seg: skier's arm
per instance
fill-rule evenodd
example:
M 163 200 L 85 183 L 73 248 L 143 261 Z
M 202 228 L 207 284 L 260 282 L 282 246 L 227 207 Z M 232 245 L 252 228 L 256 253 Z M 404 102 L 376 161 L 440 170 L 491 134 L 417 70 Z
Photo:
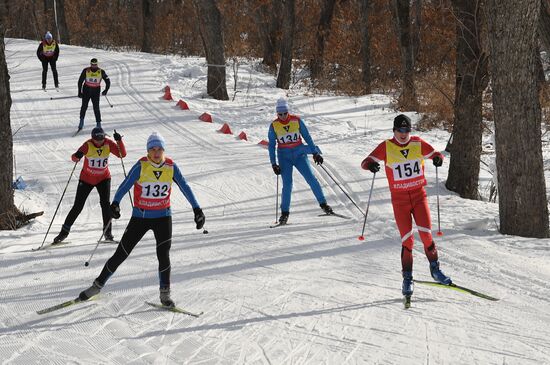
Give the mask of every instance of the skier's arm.
M 105 82 L 105 87 L 104 91 L 106 94 L 110 88 L 111 83 L 109 78 L 105 71 L 102 68 L 102 78 Z
M 276 158 L 275 150 L 276 144 L 276 135 L 274 130 L 273 125 L 270 125 L 268 133 L 268 148 L 270 160 L 272 165 L 274 165 L 277 163 Z
M 78 83 L 78 93 L 80 94 L 82 91 L 82 86 L 84 82 L 86 75 L 86 69 L 83 69 L 79 78 Z
M 115 142 L 109 139 L 107 139 L 107 143 L 108 142 L 110 147 L 110 151 L 116 156 L 120 158 L 124 158 L 127 154 L 124 143 L 122 140 L 118 141 Z
M 43 53 L 42 55 L 43 50 L 43 46 L 42 41 L 39 45 L 36 53 L 39 60 L 42 61 L 43 61 Z
M 437 151 L 427 142 L 420 138 L 419 137 L 421 144 L 421 152 L 424 158 L 427 159 L 431 159 L 433 160 L 437 155 L 442 161 L 444 157 L 439 151 Z
M 72 161 L 75 162 L 79 161 L 88 151 L 88 144 L 86 141 L 71 157 Z M 80 157 L 77 156 L 80 155 Z
M 317 147 L 314 143 L 312 138 L 305 124 L 301 118 L 299 122 L 300 128 L 300 133 L 306 142 L 310 150 L 310 153 L 315 154 L 320 154 L 320 152 Z
M 56 45 L 54 53 L 54 60 L 57 61 L 59 56 L 60 50 L 59 45 L 56 41 Z
M 369 154 L 361 163 L 361 167 L 366 170 L 369 170 L 369 164 L 372 162 L 380 163 L 386 159 L 386 142 L 384 141 L 377 146 L 374 151 Z
M 193 209 L 200 207 L 191 189 L 187 183 L 180 170 L 178 166 L 174 163 L 174 174 L 173 179 L 180 189 L 183 194 L 189 202 Z
M 141 163 L 138 161 L 131 169 L 126 177 L 117 190 L 113 199 L 113 203 L 120 203 L 125 194 L 129 191 L 135 182 L 139 179 L 141 172 Z

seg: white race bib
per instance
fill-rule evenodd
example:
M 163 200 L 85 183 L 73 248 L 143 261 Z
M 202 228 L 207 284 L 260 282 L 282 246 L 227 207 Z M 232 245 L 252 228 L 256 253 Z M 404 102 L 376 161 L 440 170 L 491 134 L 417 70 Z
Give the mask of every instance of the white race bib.
M 168 196 L 170 191 L 170 183 L 166 182 L 145 182 L 141 184 L 142 188 L 141 193 L 141 197 L 151 199 L 164 198 Z
M 423 172 L 421 166 L 421 160 L 411 160 L 399 163 L 394 163 L 392 166 L 393 175 L 394 181 L 398 181 L 407 180 L 419 177 L 423 175 Z

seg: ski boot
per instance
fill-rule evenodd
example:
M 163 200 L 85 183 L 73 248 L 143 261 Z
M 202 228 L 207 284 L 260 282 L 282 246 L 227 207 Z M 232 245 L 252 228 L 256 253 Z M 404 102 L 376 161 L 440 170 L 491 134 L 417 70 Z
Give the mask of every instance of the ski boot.
M 329 215 L 334 214 L 333 209 L 326 203 L 321 203 L 320 206 L 325 214 Z
M 163 306 L 172 308 L 176 306 L 173 300 L 171 299 L 170 294 L 170 288 L 168 287 L 161 288 L 163 287 L 160 288 L 160 301 Z
M 92 286 L 87 289 L 83 291 L 79 294 L 79 298 L 81 301 L 85 301 L 98 294 L 99 294 L 103 286 L 96 280 L 95 280 L 92 285 Z
M 42 90 L 44 90 L 45 92 L 46 88 L 46 84 L 42 84 Z
M 433 279 L 437 282 L 446 285 L 450 285 L 452 282 L 451 278 L 445 275 L 440 269 L 438 260 L 430 262 L 430 272 Z
M 289 212 L 282 212 L 280 217 L 279 220 L 279 225 L 286 225 L 288 220 L 289 214 Z
M 65 240 L 69 234 L 69 231 L 63 228 L 62 229 L 59 234 L 55 237 L 52 244 L 58 244 Z
M 404 297 L 404 306 L 407 310 L 410 306 L 411 300 L 412 293 L 413 295 L 414 286 L 413 282 L 412 271 L 402 272 L 403 276 L 402 293 Z

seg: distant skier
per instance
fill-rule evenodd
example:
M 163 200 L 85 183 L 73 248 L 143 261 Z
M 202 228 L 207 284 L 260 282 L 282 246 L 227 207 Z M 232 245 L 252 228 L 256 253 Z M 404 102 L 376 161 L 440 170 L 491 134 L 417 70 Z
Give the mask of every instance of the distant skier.
M 72 161 L 77 162 L 83 157 L 85 158 L 84 165 L 81 172 L 76 194 L 74 205 L 68 214 L 60 232 L 54 239 L 54 244 L 60 243 L 68 236 L 73 224 L 81 212 L 90 193 L 95 186 L 99 194 L 103 221 L 103 230 L 105 230 L 105 240 L 112 241 L 114 236 L 111 234 L 110 191 L 111 175 L 108 167 L 108 160 L 111 153 L 121 158 L 126 157 L 126 150 L 120 134 L 115 132 L 113 136 L 116 143 L 106 137 L 102 128 L 97 127 L 92 130 L 91 139 L 87 140 L 72 156 Z
M 98 61 L 96 58 L 92 58 L 90 62 L 90 67 L 85 68 L 81 73 L 78 83 L 78 97 L 82 99 L 82 104 L 80 112 L 80 120 L 78 130 L 82 129 L 84 125 L 84 120 L 90 99 L 92 101 L 97 127 L 101 127 L 100 99 L 101 81 L 105 79 L 105 88 L 101 94 L 101 95 L 106 96 L 110 87 L 110 79 L 104 70 L 98 67 Z
M 401 236 L 402 246 L 401 257 L 403 281 L 402 292 L 404 296 L 409 297 L 413 294 L 413 257 L 412 252 L 414 241 L 412 222 L 413 216 L 424 246 L 425 253 L 429 261 L 431 276 L 438 282 L 446 285 L 451 284 L 451 279 L 439 269 L 438 253 L 432 237 L 430 212 L 424 187 L 427 183 L 424 174 L 424 159 L 431 158 L 436 168 L 443 164 L 443 155 L 419 137 L 410 135 L 412 127 L 410 118 L 402 114 L 395 117 L 393 127 L 394 137 L 379 144 L 375 149 L 361 164 L 362 168 L 375 173 L 379 171 L 381 161 L 385 161 L 385 171 L 389 184 L 394 215 Z
M 153 132 L 147 140 L 147 156 L 142 158 L 133 166 L 128 175 L 118 189 L 111 205 L 112 218 L 116 219 L 120 218 L 120 211 L 119 202 L 133 185 L 134 189 L 134 206 L 131 218 L 115 253 L 105 264 L 100 274 L 94 281 L 92 286 L 80 293 L 79 298 L 83 300 L 87 300 L 98 293 L 110 277 L 128 256 L 147 231 L 152 230 L 156 240 L 157 257 L 159 261 L 160 301 L 164 306 L 175 307 L 174 303 L 170 296 L 170 279 L 171 267 L 169 255 L 172 235 L 172 222 L 170 202 L 172 182 L 176 183 L 193 208 L 195 224 L 197 229 L 201 229 L 205 222 L 205 217 L 192 191 L 177 165 L 169 158 L 164 156 L 165 142 L 161 135 Z
M 314 143 L 303 120 L 295 115 L 289 114 L 288 102 L 282 98 L 277 101 L 276 107 L 277 117 L 271 124 L 269 128 L 268 135 L 269 143 L 268 147 L 270 159 L 274 173 L 282 176 L 283 187 L 282 188 L 281 215 L 279 219 L 279 224 L 283 225 L 287 223 L 289 215 L 293 182 L 293 168 L 295 167 L 301 174 L 309 185 L 313 192 L 323 211 L 327 214 L 334 214 L 333 210 L 327 203 L 321 187 L 318 181 L 314 175 L 307 157 L 308 154 L 312 154 L 314 162 L 320 165 L 323 163 L 323 159 L 318 148 Z M 275 155 L 275 147 L 277 143 L 277 159 Z M 307 146 L 303 144 L 302 137 L 306 140 Z
M 48 31 L 44 36 L 44 40 L 40 42 L 37 51 L 37 58 L 41 61 L 42 65 L 42 89 L 46 90 L 47 79 L 48 65 L 50 65 L 53 75 L 55 88 L 59 88 L 58 73 L 56 67 L 56 63 L 58 59 L 60 51 L 57 42 L 53 38 L 52 34 Z

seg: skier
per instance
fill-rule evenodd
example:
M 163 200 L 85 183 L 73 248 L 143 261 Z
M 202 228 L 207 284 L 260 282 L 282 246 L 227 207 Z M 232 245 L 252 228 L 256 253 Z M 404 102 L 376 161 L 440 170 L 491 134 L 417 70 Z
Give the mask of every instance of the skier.
M 56 67 L 56 63 L 58 59 L 60 50 L 59 51 L 59 46 L 53 38 L 52 34 L 49 31 L 45 34 L 44 39 L 39 45 L 37 51 L 37 58 L 41 61 L 43 70 L 42 71 L 42 89 L 46 89 L 47 74 L 48 70 L 48 65 L 50 65 L 53 75 L 55 88 L 59 87 L 58 77 L 58 73 Z
M 111 231 L 110 192 L 111 175 L 108 166 L 108 160 L 111 153 L 121 158 L 126 157 L 126 150 L 120 134 L 115 131 L 113 136 L 116 143 L 106 137 L 102 128 L 97 127 L 92 130 L 91 139 L 87 140 L 72 156 L 72 159 L 75 163 L 83 157 L 85 158 L 84 165 L 81 171 L 74 204 L 67 216 L 60 233 L 54 239 L 54 245 L 64 241 L 68 235 L 73 224 L 82 210 L 89 194 L 95 186 L 99 194 L 100 198 L 100 204 L 102 212 L 104 236 L 106 241 L 113 241 L 113 236 Z
M 85 115 L 87 110 L 90 99 L 91 99 L 96 120 L 96 126 L 101 128 L 101 116 L 99 103 L 100 97 L 101 81 L 105 79 L 105 88 L 101 94 L 101 95 L 106 96 L 110 87 L 110 80 L 105 71 L 98 67 L 98 61 L 96 58 L 92 58 L 90 62 L 90 67 L 85 68 L 81 73 L 78 83 L 78 97 L 82 99 L 82 104 L 80 112 L 80 120 L 78 128 L 79 132 L 83 128 Z
M 116 219 L 120 218 L 120 210 L 119 203 L 125 194 L 134 186 L 134 206 L 131 218 L 116 251 L 104 266 L 100 274 L 94 281 L 91 287 L 81 292 L 79 296 L 80 300 L 87 300 L 93 296 L 97 295 L 110 277 L 128 256 L 147 231 L 152 230 L 156 240 L 157 257 L 159 262 L 160 298 L 162 305 L 173 308 L 175 304 L 170 295 L 170 276 L 171 268 L 169 254 L 172 235 L 172 221 L 170 203 L 172 180 L 176 183 L 193 208 L 195 224 L 197 229 L 201 229 L 205 222 L 205 217 L 192 191 L 177 165 L 169 158 L 164 156 L 165 142 L 161 135 L 155 132 L 147 140 L 147 156 L 142 158 L 133 166 L 128 175 L 118 189 L 111 205 L 112 218 Z
M 332 209 L 327 203 L 321 187 L 312 170 L 307 158 L 307 154 L 313 154 L 313 161 L 319 165 L 323 164 L 323 158 L 318 148 L 314 143 L 303 120 L 295 115 L 289 114 L 288 102 L 282 98 L 277 101 L 276 107 L 277 117 L 271 124 L 269 128 L 268 135 L 269 143 L 268 147 L 270 159 L 274 173 L 277 175 L 282 175 L 283 186 L 282 190 L 281 213 L 279 220 L 280 225 L 286 224 L 288 220 L 290 207 L 293 181 L 293 167 L 296 167 L 309 185 L 313 192 L 323 211 L 329 215 L 334 213 Z M 277 159 L 275 155 L 275 148 L 277 142 Z M 303 144 L 302 137 L 306 140 L 307 146 Z
M 379 144 L 371 154 L 363 160 L 361 165 L 363 169 L 376 173 L 380 168 L 380 162 L 384 160 L 386 174 L 389 184 L 395 220 L 401 236 L 402 246 L 401 257 L 403 281 L 402 290 L 403 295 L 410 298 L 413 292 L 413 257 L 412 252 L 414 241 L 412 225 L 412 218 L 414 217 L 420 237 L 424 245 L 425 253 L 429 261 L 431 275 L 437 282 L 447 285 L 451 284 L 452 280 L 439 269 L 438 253 L 431 232 L 431 220 L 426 191 L 423 187 L 427 184 L 424 174 L 424 159 L 428 158 L 432 159 L 434 166 L 439 167 L 443 164 L 443 155 L 419 137 L 410 135 L 412 127 L 410 118 L 402 114 L 395 117 L 393 127 L 394 137 Z

